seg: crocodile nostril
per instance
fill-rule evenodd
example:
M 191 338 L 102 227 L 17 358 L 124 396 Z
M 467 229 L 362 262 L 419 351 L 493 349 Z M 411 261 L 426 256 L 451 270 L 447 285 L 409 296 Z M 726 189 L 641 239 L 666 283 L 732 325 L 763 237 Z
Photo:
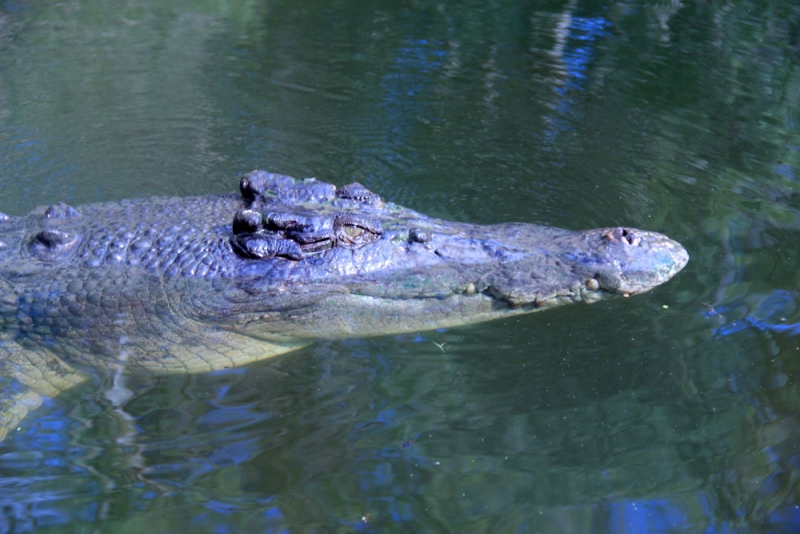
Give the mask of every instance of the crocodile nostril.
M 641 241 L 638 235 L 633 231 L 626 228 L 615 228 L 612 230 L 610 230 L 604 233 L 603 236 L 612 241 L 619 239 L 620 240 L 624 240 L 630 245 L 637 246 Z
M 602 237 L 611 241 L 624 241 L 633 246 L 638 246 L 642 240 L 635 231 L 625 228 L 618 227 L 607 230 L 602 233 Z
M 634 246 L 638 246 L 640 242 L 640 238 L 636 233 L 631 231 L 627 229 L 623 229 L 622 234 L 625 239 L 630 245 Z

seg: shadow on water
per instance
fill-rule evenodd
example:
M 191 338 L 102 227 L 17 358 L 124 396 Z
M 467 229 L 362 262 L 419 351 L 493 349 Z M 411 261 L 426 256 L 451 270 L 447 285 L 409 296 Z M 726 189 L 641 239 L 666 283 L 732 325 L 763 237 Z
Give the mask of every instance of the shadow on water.
M 77 1 L 32 3 L 0 1 L 0 208 L 14 214 L 61 199 L 74 203 L 153 194 L 182 195 L 231 190 L 236 174 L 257 167 L 344 183 L 357 179 L 386 198 L 438 217 L 486 223 L 520 220 L 573 228 L 628 224 L 668 233 L 687 246 L 693 259 L 680 277 L 647 295 L 471 327 L 406 336 L 320 342 L 301 351 L 240 370 L 195 376 L 130 376 L 127 401 L 108 400 L 114 385 L 104 375 L 44 405 L 0 446 L 0 531 L 219 532 L 365 531 L 384 532 L 794 532 L 800 529 L 800 420 L 797 247 L 800 214 L 797 193 L 798 9 L 790 2 L 697 3 L 657 2 L 411 2 L 122 2 Z

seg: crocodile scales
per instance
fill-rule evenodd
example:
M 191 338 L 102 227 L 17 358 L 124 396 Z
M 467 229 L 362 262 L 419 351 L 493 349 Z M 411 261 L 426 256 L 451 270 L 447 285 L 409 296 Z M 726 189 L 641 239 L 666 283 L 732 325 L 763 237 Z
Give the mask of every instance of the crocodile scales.
M 241 178 L 240 194 L 177 198 L 146 198 L 84 205 L 77 209 L 61 203 L 18 217 L 0 216 L 0 375 L 4 379 L 0 393 L 0 440 L 46 398 L 84 381 L 90 368 L 117 373 L 145 370 L 149 372 L 204 372 L 243 365 L 300 348 L 318 339 L 389 334 L 469 324 L 576 302 L 593 302 L 609 296 L 642 293 L 670 279 L 688 263 L 688 253 L 676 242 L 658 233 L 626 228 L 605 228 L 578 232 L 520 223 L 484 225 L 450 222 L 431 218 L 389 202 L 359 184 L 340 187 L 313 179 L 302 180 L 263 171 L 254 171 Z

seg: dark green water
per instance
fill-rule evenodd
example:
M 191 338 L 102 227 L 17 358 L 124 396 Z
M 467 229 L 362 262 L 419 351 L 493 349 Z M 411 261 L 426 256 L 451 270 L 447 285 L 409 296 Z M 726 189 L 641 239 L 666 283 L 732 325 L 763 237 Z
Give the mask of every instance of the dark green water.
M 257 167 L 344 184 L 356 179 L 393 201 L 435 216 L 472 222 L 529 221 L 574 229 L 623 224 L 664 232 L 687 246 L 692 262 L 674 281 L 646 295 L 458 329 L 403 336 L 323 342 L 257 366 L 208 376 L 132 377 L 133 398 L 121 408 L 110 405 L 102 379 L 50 401 L 0 446 L 0 532 L 381 532 L 704 533 L 796 532 L 800 530 L 800 285 L 796 272 L 800 259 L 800 9 L 790 1 L 759 2 L 425 1 L 41 1 L 0 0 L 0 209 L 13 215 L 62 199 L 72 204 L 144 195 L 185 195 L 234 190 L 238 175 Z

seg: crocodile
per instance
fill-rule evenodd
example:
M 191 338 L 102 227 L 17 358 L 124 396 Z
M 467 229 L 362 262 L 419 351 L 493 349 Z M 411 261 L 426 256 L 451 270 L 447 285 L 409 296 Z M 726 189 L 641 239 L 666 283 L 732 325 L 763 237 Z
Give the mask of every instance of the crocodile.
M 146 198 L 87 204 L 77 209 L 61 202 L 15 218 L 0 213 L 0 440 L 44 400 L 101 373 L 114 377 L 136 372 L 197 373 L 241 366 L 295 350 L 319 339 L 404 333 L 463 325 L 580 302 L 590 303 L 615 295 L 628 296 L 646 291 L 670 279 L 687 264 L 688 254 L 681 245 L 661 234 L 623 227 L 573 231 L 521 223 L 482 225 L 438 220 L 387 201 L 356 182 L 340 187 L 311 178 L 303 180 L 259 170 L 242 176 L 239 193 L 182 198 Z

